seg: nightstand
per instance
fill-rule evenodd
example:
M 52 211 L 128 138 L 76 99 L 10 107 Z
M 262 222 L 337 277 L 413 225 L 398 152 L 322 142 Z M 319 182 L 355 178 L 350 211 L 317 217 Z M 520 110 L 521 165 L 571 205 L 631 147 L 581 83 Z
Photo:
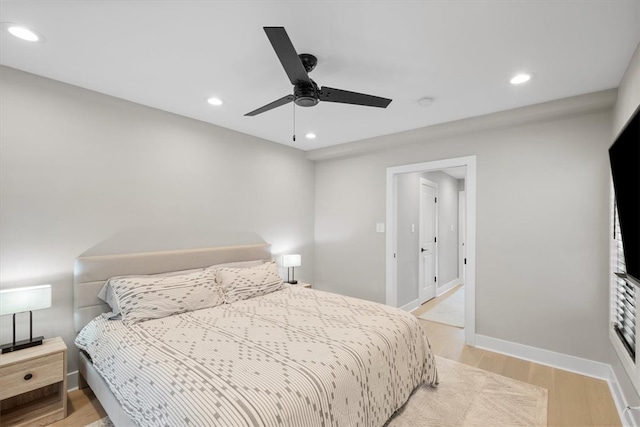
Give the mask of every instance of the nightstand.
M 14 426 L 43 426 L 65 418 L 67 414 L 67 348 L 63 340 L 59 337 L 45 340 L 42 345 L 0 355 L 0 414 L 0 419 L 3 427 Z
M 305 288 L 312 289 L 312 285 L 308 283 L 304 283 L 300 282 L 295 285 L 292 286 L 297 286 Z

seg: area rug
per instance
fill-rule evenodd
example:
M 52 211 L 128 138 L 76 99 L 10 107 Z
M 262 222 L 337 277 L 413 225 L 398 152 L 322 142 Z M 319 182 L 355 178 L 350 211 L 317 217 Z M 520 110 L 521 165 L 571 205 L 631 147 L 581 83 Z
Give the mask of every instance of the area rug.
M 419 316 L 420 319 L 446 324 L 462 328 L 464 328 L 465 320 L 465 297 L 464 286 L 460 286 L 454 293 Z
M 106 417 L 102 419 L 89 424 L 84 427 L 115 427 L 111 421 L 108 417 Z
M 445 426 L 485 427 L 490 426 L 547 426 L 547 418 L 548 390 L 469 366 L 447 359 L 436 357 L 440 384 L 437 388 L 423 387 L 416 390 L 408 401 L 385 426 L 390 427 Z
M 547 426 L 547 390 L 541 388 L 436 356 L 440 383 L 437 388 L 425 387 L 418 388 L 403 407 L 387 422 L 386 427 L 459 426 L 471 427 L 502 426 Z M 85 427 L 114 427 L 107 417 Z

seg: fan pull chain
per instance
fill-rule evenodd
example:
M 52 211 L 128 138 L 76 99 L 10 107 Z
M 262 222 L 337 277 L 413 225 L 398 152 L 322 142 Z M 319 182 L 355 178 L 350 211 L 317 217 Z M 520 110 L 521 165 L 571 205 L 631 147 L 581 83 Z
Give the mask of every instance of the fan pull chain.
M 296 106 L 295 102 L 292 103 L 293 107 L 293 142 L 297 141 L 296 140 L 295 131 L 295 106 Z

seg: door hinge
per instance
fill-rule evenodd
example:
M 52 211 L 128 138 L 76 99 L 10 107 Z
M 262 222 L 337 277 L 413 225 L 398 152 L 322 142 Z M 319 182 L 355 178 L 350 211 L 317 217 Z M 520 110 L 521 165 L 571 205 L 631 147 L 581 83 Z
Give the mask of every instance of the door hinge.
M 437 203 L 437 197 L 435 197 L 435 203 Z
M 467 262 L 467 260 L 465 257 L 464 259 L 464 263 L 466 266 Z
M 437 277 L 434 277 L 434 282 L 437 282 Z
M 434 243 L 437 242 L 437 237 L 434 237 Z

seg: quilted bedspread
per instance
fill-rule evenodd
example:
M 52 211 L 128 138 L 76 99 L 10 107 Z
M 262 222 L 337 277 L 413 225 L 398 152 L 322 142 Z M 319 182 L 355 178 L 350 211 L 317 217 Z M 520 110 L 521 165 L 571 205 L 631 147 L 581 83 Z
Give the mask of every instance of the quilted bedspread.
M 101 374 L 129 417 L 141 426 L 382 426 L 408 399 L 415 388 L 421 385 L 435 385 L 437 381 L 435 362 L 426 336 L 417 319 L 409 313 L 376 303 L 288 285 L 282 290 L 260 297 L 130 325 L 100 316 L 88 324 L 77 337 L 76 344 L 89 354 L 97 371 Z

